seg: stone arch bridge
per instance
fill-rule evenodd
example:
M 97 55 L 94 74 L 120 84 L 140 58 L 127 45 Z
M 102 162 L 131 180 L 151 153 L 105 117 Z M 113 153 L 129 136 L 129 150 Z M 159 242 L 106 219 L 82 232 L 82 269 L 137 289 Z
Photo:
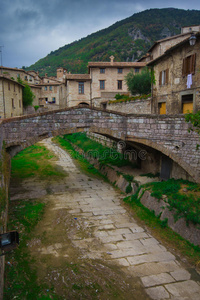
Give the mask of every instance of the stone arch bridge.
M 183 115 L 144 115 L 126 114 L 87 107 L 74 107 L 60 110 L 2 120 L 0 123 L 0 147 L 2 147 L 3 140 L 7 151 L 12 156 L 23 149 L 47 137 L 76 132 L 81 131 L 89 131 L 101 134 L 116 140 L 121 140 L 134 145 L 140 145 L 140 150 L 143 147 L 157 151 L 169 157 L 192 177 L 196 182 L 200 182 L 200 155 L 198 150 L 196 150 L 196 146 L 199 141 L 199 136 L 194 132 L 188 132 L 189 124 L 186 123 Z

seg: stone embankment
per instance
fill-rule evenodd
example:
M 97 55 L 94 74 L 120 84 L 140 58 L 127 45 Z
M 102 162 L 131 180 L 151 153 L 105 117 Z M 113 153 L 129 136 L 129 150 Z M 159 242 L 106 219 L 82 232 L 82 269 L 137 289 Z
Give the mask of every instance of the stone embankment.
M 185 218 L 179 218 L 177 221 L 176 214 L 176 209 L 170 210 L 167 200 L 167 196 L 163 195 L 163 200 L 159 200 L 156 198 L 151 196 L 151 191 L 141 188 L 138 196 L 142 204 L 150 210 L 155 212 L 155 215 L 159 217 L 162 221 L 163 220 L 167 219 L 167 225 L 173 230 L 185 239 L 191 243 L 195 245 L 200 245 L 200 231 L 199 224 L 195 225 L 191 222 L 186 222 Z M 116 186 L 121 190 L 126 193 L 127 193 L 127 189 L 130 185 L 131 190 L 128 194 L 135 194 L 141 184 L 157 180 L 153 178 L 144 178 L 142 182 L 138 181 L 143 178 L 141 177 L 137 177 L 139 180 L 135 180 L 131 182 L 126 179 L 123 175 L 127 173 L 127 169 L 119 168 L 109 165 L 101 165 L 97 159 L 87 156 L 86 155 L 87 160 L 97 169 L 105 176 L 107 177 L 109 181 Z M 78 147 L 73 145 L 76 151 L 85 156 L 85 153 Z M 130 169 L 128 170 L 133 176 L 135 171 Z

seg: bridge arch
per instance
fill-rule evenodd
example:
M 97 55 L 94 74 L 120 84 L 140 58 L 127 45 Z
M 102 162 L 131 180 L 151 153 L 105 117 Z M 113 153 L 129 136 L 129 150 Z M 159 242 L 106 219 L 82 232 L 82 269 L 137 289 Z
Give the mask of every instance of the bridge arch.
M 163 116 L 153 115 L 138 115 L 126 114 L 83 106 L 85 107 L 77 107 L 69 108 L 26 116 L 17 117 L 0 121 L 0 137 L 5 143 L 7 150 L 13 155 L 25 148 L 47 137 L 83 131 L 90 131 L 101 134 L 116 140 L 122 140 L 126 142 L 132 142 L 147 146 L 160 152 L 169 157 L 191 175 L 195 181 L 200 182 L 200 151 L 196 151 L 196 144 L 199 143 L 199 136 L 194 132 L 188 132 L 189 125 L 186 123 L 183 115 L 167 115 Z

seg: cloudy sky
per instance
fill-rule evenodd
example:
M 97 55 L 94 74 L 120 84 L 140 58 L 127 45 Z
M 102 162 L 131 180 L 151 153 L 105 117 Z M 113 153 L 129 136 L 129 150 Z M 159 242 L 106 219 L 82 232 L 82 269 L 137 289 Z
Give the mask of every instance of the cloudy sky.
M 106 28 L 114 23 L 141 11 L 152 8 L 157 8 L 172 7 L 186 9 L 195 9 L 200 10 L 200 0 L 167 0 L 167 7 L 164 1 L 152 0 L 0 0 L 0 42 L 3 65 L 9 67 L 16 67 L 29 66 L 52 51 L 99 30 Z

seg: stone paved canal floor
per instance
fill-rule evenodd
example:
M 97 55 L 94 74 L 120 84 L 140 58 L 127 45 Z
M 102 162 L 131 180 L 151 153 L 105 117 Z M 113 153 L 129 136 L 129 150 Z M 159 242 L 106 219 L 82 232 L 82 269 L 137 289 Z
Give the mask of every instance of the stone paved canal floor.
M 69 175 L 66 180 L 67 187 L 64 191 L 58 192 L 48 196 L 52 201 L 51 210 L 53 220 L 53 214 L 65 212 L 71 217 L 72 222 L 69 229 L 66 224 L 54 223 L 54 228 L 56 233 L 56 226 L 62 226 L 73 244 L 73 247 L 79 251 L 79 256 L 82 261 L 86 260 L 98 260 L 102 266 L 114 266 L 123 273 L 121 281 L 126 281 L 126 278 L 137 283 L 134 292 L 128 296 L 131 299 L 153 299 L 200 300 L 200 283 L 198 275 L 195 276 L 184 264 L 171 253 L 145 229 L 138 225 L 132 216 L 129 210 L 124 205 L 122 200 L 124 196 L 110 185 L 102 180 L 93 177 L 91 178 L 81 172 L 67 153 L 49 139 L 42 142 L 46 147 L 55 153 L 58 158 L 56 164 L 61 166 Z M 43 254 L 50 253 L 57 257 L 70 255 L 62 242 L 57 237 L 55 241 L 45 246 L 39 245 L 38 251 Z M 42 227 L 48 231 L 52 225 L 48 218 Z M 112 299 L 108 297 L 98 299 Z

